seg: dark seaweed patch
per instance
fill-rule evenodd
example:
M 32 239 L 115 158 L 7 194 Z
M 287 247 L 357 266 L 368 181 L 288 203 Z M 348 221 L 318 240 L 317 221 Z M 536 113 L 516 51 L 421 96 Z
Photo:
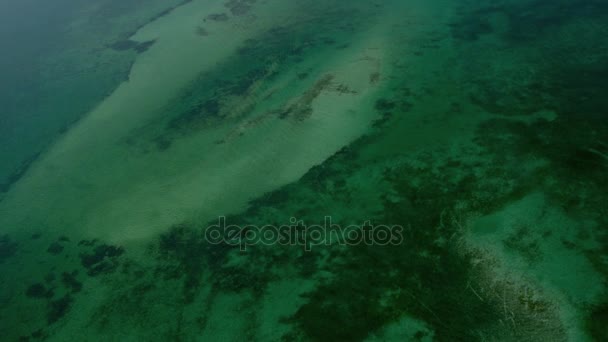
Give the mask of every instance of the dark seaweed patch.
M 155 40 L 151 40 L 149 41 L 141 42 L 134 47 L 134 50 L 138 53 L 142 53 L 148 50 L 155 42 Z
M 520 227 L 506 239 L 503 242 L 506 247 L 511 249 L 515 251 L 527 261 L 527 262 L 532 263 L 537 262 L 542 256 L 540 250 L 540 246 L 537 240 L 530 236 L 531 235 L 527 227 Z
M 56 278 L 55 274 L 53 272 L 49 272 L 44 278 L 45 282 L 50 283 L 52 283 Z
M 156 145 L 159 151 L 164 151 L 170 148 L 172 144 L 172 141 L 165 136 L 159 136 L 155 138 L 154 137 L 153 141 Z
M 76 276 L 78 275 L 78 271 L 74 270 L 72 273 L 64 272 L 62 273 L 61 278 L 63 285 L 72 293 L 76 293 L 81 291 L 82 289 L 82 283 L 77 280 Z
M 278 117 L 284 119 L 290 117 L 300 121 L 304 120 L 310 116 L 313 112 L 312 103 L 322 92 L 327 90 L 333 84 L 334 76 L 331 74 L 327 74 L 319 78 L 315 84 L 310 88 L 294 103 L 289 106 L 282 108 Z M 342 88 L 338 88 L 338 91 L 346 92 L 346 89 Z
M 479 81 L 471 88 L 476 90 L 471 92 L 470 101 L 488 112 L 507 116 L 522 115 L 528 115 L 543 109 L 551 108 L 550 102 L 543 96 L 544 92 L 543 86 L 539 83 L 535 83 L 527 85 L 522 85 L 514 89 L 507 88 L 504 83 L 494 80 L 489 81 Z
M 582 18 L 597 18 L 608 14 L 608 6 L 605 1 L 567 0 L 548 1 L 537 0 L 525 3 L 525 10 L 518 6 L 511 6 L 503 8 L 509 17 L 510 25 L 509 38 L 518 40 L 527 39 L 535 39 L 539 32 L 549 31 L 557 27 L 563 26 L 575 18 L 579 20 Z
M 229 16 L 225 13 L 216 13 L 214 14 L 210 14 L 205 18 L 209 20 L 222 22 L 229 20 Z
M 109 46 L 114 50 L 121 51 L 133 50 L 139 53 L 143 53 L 155 43 L 155 40 L 146 41 L 141 43 L 132 40 L 126 39 L 128 40 L 122 40 L 116 42 Z
M 49 336 L 49 334 L 41 328 L 31 333 L 29 337 L 21 337 L 21 340 L 24 341 L 30 341 L 30 336 L 32 340 L 33 339 L 41 341 L 46 340 Z
M 315 341 L 359 341 L 373 331 L 379 328 L 388 320 L 390 313 L 375 305 L 379 299 L 378 294 L 369 291 L 367 283 L 349 283 L 345 282 L 340 285 L 348 286 L 345 291 L 340 291 L 333 287 L 323 288 L 327 293 L 326 297 L 317 292 L 309 297 L 310 302 L 299 309 L 295 316 L 300 324 L 301 328 Z
M 221 269 L 221 272 L 216 272 L 216 276 L 214 278 L 214 285 L 219 289 L 226 291 L 233 291 L 237 292 L 245 290 L 251 290 L 256 294 L 262 294 L 269 279 L 267 273 L 263 272 L 258 272 L 250 268 L 236 267 L 226 267 Z
M 131 40 L 122 40 L 117 42 L 116 42 L 110 46 L 113 49 L 117 51 L 124 51 L 129 50 L 134 48 L 139 44 L 135 41 Z
M 381 98 L 376 101 L 374 105 L 374 109 L 380 114 L 380 117 L 374 121 L 373 125 L 375 128 L 379 128 L 385 125 L 394 115 L 394 113 L 406 113 L 410 111 L 413 105 L 408 100 L 411 91 L 407 88 L 403 88 L 399 97 L 399 100 L 389 100 L 385 98 Z
M 184 302 L 192 302 L 202 279 L 204 266 L 208 257 L 206 253 L 208 250 L 203 242 L 201 233 L 185 225 L 177 225 L 170 228 L 167 233 L 161 235 L 158 246 L 161 258 L 172 263 L 166 266 L 158 266 L 156 273 L 161 274 L 166 278 L 180 278 L 184 277 L 183 290 Z M 223 259 L 218 255 L 213 255 L 214 258 Z
M 71 308 L 73 301 L 73 297 L 68 294 L 59 299 L 49 302 L 48 312 L 47 313 L 47 322 L 49 325 L 56 322 L 62 318 L 68 313 Z
M 593 307 L 588 317 L 586 322 L 588 330 L 595 341 L 604 341 L 608 340 L 608 304 L 604 303 L 603 304 Z
M 57 255 L 62 253 L 65 247 L 58 242 L 54 242 L 47 248 L 47 252 L 54 255 Z
M 193 123 L 204 121 L 210 121 L 214 119 L 220 111 L 219 103 L 217 99 L 210 99 L 201 103 L 196 103 L 191 106 L 180 115 L 174 118 L 169 121 L 168 126 L 173 129 L 182 129 L 185 127 L 191 127 Z
M 38 299 L 47 298 L 52 298 L 54 294 L 53 290 L 51 289 L 47 289 L 43 284 L 39 283 L 35 283 L 35 284 L 30 285 L 27 289 L 25 293 L 27 297 L 32 298 Z
M 392 110 L 396 107 L 396 103 L 392 101 L 390 101 L 386 99 L 378 99 L 375 103 L 374 108 L 378 111 L 383 112 L 387 112 Z
M 86 246 L 88 247 L 93 246 L 99 241 L 96 239 L 92 239 L 94 240 L 83 240 L 79 241 L 78 245 L 81 246 Z
M 168 279 L 182 279 L 183 302 L 188 303 L 193 301 L 199 290 L 203 276 L 207 274 L 206 278 L 211 279 L 214 290 L 232 291 L 236 292 L 247 291 L 259 296 L 264 292 L 266 285 L 272 277 L 266 268 L 260 270 L 250 267 L 260 255 L 253 251 L 246 254 L 248 261 L 245 266 L 225 266 L 228 253 L 238 247 L 225 244 L 211 244 L 206 242 L 202 232 L 185 225 L 176 225 L 160 237 L 158 248 L 161 263 L 157 267 L 156 274 Z M 238 222 L 243 225 L 246 221 L 241 220 L 242 216 L 227 218 L 227 222 Z M 210 226 L 218 222 L 209 222 Z M 277 259 L 277 265 L 281 262 Z
M 201 26 L 198 26 L 196 29 L 196 34 L 202 37 L 204 37 L 209 35 L 209 31 L 205 28 Z
M 90 276 L 96 276 L 102 274 L 114 272 L 119 264 L 119 258 L 125 251 L 120 247 L 103 244 L 95 247 L 92 253 L 80 253 L 81 264 L 87 269 L 87 274 Z
M 251 9 L 253 4 L 255 4 L 256 0 L 229 0 L 229 1 L 225 3 L 225 5 L 230 11 L 234 16 L 241 16 L 246 14 L 250 12 Z
M 0 262 L 2 262 L 7 259 L 11 257 L 16 253 L 18 244 L 15 242 L 11 241 L 10 237 L 6 234 L 0 237 Z
M 290 197 L 288 189 L 278 189 L 278 190 L 266 193 L 259 197 L 255 199 L 250 201 L 250 207 L 256 208 L 263 206 L 268 206 L 275 207 L 287 203 Z
M 304 80 L 308 78 L 309 74 L 308 72 L 302 72 L 297 74 L 297 78 L 300 80 Z

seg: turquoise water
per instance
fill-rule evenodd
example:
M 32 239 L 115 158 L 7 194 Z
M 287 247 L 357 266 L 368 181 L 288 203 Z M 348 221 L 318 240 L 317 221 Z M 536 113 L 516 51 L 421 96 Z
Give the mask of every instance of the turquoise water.
M 6 52 L 0 55 L 0 247 L 0 319 L 4 340 L 178 341 L 608 341 L 607 259 L 608 109 L 606 82 L 608 59 L 608 4 L 590 0 L 420 1 L 287 1 L 283 0 L 179 1 L 66 1 L 48 3 L 34 0 L 0 2 L 0 35 Z

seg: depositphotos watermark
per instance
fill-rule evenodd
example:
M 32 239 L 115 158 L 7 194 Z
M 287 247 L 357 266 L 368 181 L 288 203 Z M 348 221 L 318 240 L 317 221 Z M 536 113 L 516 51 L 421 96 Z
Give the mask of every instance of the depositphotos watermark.
M 372 225 L 371 221 L 366 221 L 361 225 L 350 225 L 345 227 L 332 223 L 332 216 L 325 216 L 323 224 L 311 225 L 306 225 L 303 220 L 299 220 L 293 217 L 290 220 L 290 224 L 282 225 L 266 225 L 262 226 L 250 225 L 234 225 L 226 223 L 226 217 L 218 217 L 218 223 L 208 227 L 205 232 L 205 238 L 208 243 L 215 244 L 224 244 L 240 247 L 241 251 L 246 251 L 248 246 L 263 245 L 302 246 L 306 251 L 310 251 L 313 246 L 328 245 L 354 246 L 359 245 L 375 245 L 379 246 L 398 245 L 403 242 L 403 227 L 398 225 Z

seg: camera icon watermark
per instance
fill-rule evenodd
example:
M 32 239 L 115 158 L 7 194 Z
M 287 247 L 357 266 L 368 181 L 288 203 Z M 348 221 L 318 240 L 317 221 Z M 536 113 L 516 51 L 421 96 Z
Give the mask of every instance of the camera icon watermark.
M 403 241 L 403 227 L 399 225 L 373 225 L 370 220 L 364 222 L 360 225 L 349 225 L 344 227 L 340 225 L 332 223 L 332 216 L 325 216 L 323 224 L 307 225 L 303 221 L 292 217 L 287 225 L 265 225 L 261 226 L 253 225 L 238 225 L 228 224 L 224 216 L 218 218 L 217 224 L 208 226 L 204 235 L 206 241 L 211 244 L 225 244 L 239 247 L 241 251 L 246 251 L 249 246 L 262 245 L 301 246 L 307 251 L 311 250 L 313 246 L 326 245 L 354 246 L 359 245 L 379 246 L 400 245 Z

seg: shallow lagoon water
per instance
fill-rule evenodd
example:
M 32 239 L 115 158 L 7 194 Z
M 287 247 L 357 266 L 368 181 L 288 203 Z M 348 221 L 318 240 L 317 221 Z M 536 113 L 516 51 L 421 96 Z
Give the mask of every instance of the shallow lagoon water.
M 0 217 L 1 319 L 8 340 L 348 341 L 599 341 L 607 338 L 606 263 L 606 197 L 608 162 L 608 138 L 606 86 L 608 7 L 599 1 L 399 1 L 373 2 L 253 0 L 115 3 L 110 0 L 94 5 L 73 3 L 49 41 L 69 48 L 42 50 L 43 62 L 24 64 L 24 69 L 60 74 L 47 60 L 73 74 L 52 85 L 12 70 L 15 89 L 3 98 L 9 118 L 31 110 L 14 93 L 41 107 L 28 119 L 2 121 L 4 153 Z M 324 244 L 305 250 L 302 246 L 254 245 L 241 252 L 238 246 L 208 243 L 204 231 L 221 216 L 237 225 L 285 224 L 293 217 L 315 225 L 330 215 L 333 223 L 345 226 L 367 222 L 405 227 L 401 243 L 389 246 Z M 31 8 L 14 8 L 23 16 L 33 13 Z M 122 23 L 109 30 L 97 22 Z M 15 46 L 14 53 L 33 53 Z

